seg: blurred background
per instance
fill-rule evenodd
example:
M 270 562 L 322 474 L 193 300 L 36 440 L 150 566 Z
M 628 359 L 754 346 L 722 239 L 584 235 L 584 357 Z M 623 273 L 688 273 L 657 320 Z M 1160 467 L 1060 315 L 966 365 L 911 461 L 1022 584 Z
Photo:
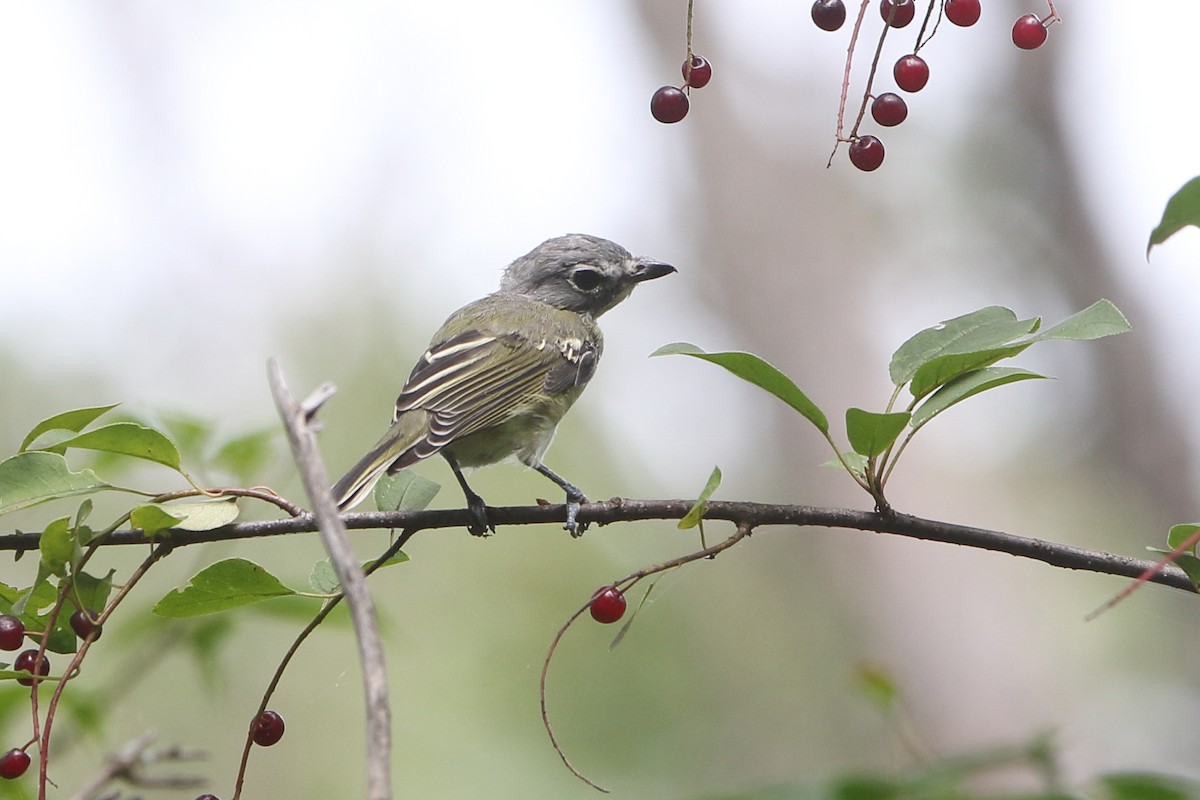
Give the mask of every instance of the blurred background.
M 1200 5 L 1173 1 L 1136 15 L 1114 0 L 1057 3 L 1065 19 L 1037 52 L 1015 49 L 1011 21 L 1045 4 L 987 0 L 974 28 L 943 26 L 923 52 L 933 75 L 901 127 L 880 132 L 888 154 L 879 172 L 858 173 L 841 148 L 828 168 L 850 25 L 831 35 L 811 25 L 808 2 L 697 2 L 694 48 L 715 66 L 683 123 L 662 126 L 648 114 L 652 91 L 681 79 L 686 1 L 576 3 L 134 2 L 5 4 L 0 10 L 0 366 L 0 452 L 12 453 L 37 420 L 69 408 L 115 402 L 141 419 L 205 419 L 225 438 L 276 427 L 264 362 L 278 356 L 298 396 L 329 379 L 340 391 L 321 413 L 328 469 L 339 474 L 383 432 L 401 381 L 446 314 L 496 287 L 505 264 L 553 234 L 591 232 L 680 267 L 605 317 L 605 364 L 560 431 L 546 461 L 593 496 L 694 497 L 718 463 L 726 478 L 716 497 L 868 508 L 868 498 L 826 462 L 825 443 L 790 409 L 706 363 L 645 356 L 668 341 L 756 352 L 782 368 L 839 424 L 845 407 L 884 408 L 889 354 L 909 335 L 937 321 L 995 303 L 1054 322 L 1106 296 L 1127 313 L 1135 332 L 1093 344 L 1048 343 L 1017 362 L 1060 379 L 1008 386 L 939 417 L 908 450 L 890 485 L 892 505 L 905 512 L 1137 556 L 1164 543 L 1168 525 L 1196 519 L 1194 306 L 1200 235 L 1189 229 L 1146 258 L 1145 243 L 1169 196 L 1200 171 L 1193 43 Z M 572 761 L 619 797 L 690 798 L 818 782 L 849 771 L 903 768 L 909 756 L 855 683 L 864 666 L 890 674 L 904 694 L 908 725 L 929 754 L 947 755 L 1053 732 L 1072 787 L 1108 769 L 1152 769 L 1200 778 L 1195 599 L 1152 587 L 1090 624 L 1082 619 L 1124 582 L 965 549 L 848 531 L 764 529 L 732 551 L 662 578 L 620 648 L 608 650 L 614 630 L 588 622 L 568 633 L 550 675 L 550 712 Z M 601 585 L 699 544 L 667 522 L 594 529 L 575 542 L 554 526 L 503 529 L 487 541 L 456 531 L 422 533 L 406 549 L 413 559 L 373 581 L 389 644 L 399 797 L 595 797 L 560 765 L 538 717 L 538 670 L 555 629 Z M 209 790 L 229 797 L 244 725 L 305 610 L 246 613 L 173 647 L 177 629 L 144 621 L 157 598 L 218 557 L 247 556 L 300 587 L 322 552 L 314 536 L 181 550 L 157 567 L 89 657 L 75 690 L 105 712 L 101 728 L 67 715 L 53 777 L 65 794 L 98 770 L 106 753 L 141 732 L 208 751 Z M 289 725 L 283 744 L 253 755 L 248 797 L 356 797 L 362 791 L 362 699 L 354 641 L 344 623 L 307 642 L 272 703 Z M 478 472 L 474 487 L 494 505 L 527 503 L 549 491 L 543 478 L 513 465 Z M 8 695 L 3 750 L 28 739 L 27 699 Z M 252 479 L 300 499 L 292 465 L 282 456 Z M 417 471 L 446 485 L 434 505 L 462 505 L 448 469 L 432 462 Z M 870 32 L 851 79 L 859 97 L 879 17 L 869 10 Z M 888 38 L 884 65 L 912 49 L 917 24 Z M 32 529 L 73 506 L 6 518 L 4 527 Z M 136 476 L 145 488 L 179 488 L 177 475 L 152 469 Z M 0 565 L 0 581 L 28 584 L 35 562 Z M 122 578 L 144 553 L 111 552 L 102 560 Z M 364 559 L 385 546 L 384 532 L 357 535 Z

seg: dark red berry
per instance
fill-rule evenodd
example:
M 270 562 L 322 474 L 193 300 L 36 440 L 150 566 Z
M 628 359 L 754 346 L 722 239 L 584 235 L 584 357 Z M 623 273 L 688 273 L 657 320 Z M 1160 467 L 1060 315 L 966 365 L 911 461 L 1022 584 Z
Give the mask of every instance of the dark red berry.
M 869 135 L 858 138 L 849 145 L 849 156 L 853 165 L 863 171 L 872 171 L 876 169 L 882 164 L 884 157 L 884 148 L 882 142 L 874 136 Z
M 621 619 L 627 609 L 627 602 L 622 592 L 613 586 L 607 586 L 598 590 L 593 596 L 589 604 L 590 614 L 596 621 L 607 624 L 613 623 Z
M 681 89 L 671 86 L 664 86 L 657 90 L 652 97 L 650 105 L 652 115 L 660 122 L 668 124 L 678 122 L 686 116 L 689 108 L 689 101 L 686 93 Z
M 914 18 L 916 8 L 914 0 L 881 0 L 880 5 L 881 16 L 885 22 L 891 17 L 891 28 L 902 28 L 911 23 Z
M 0 756 L 0 778 L 12 780 L 21 777 L 30 765 L 31 758 L 23 749 L 15 748 Z
M 886 127 L 890 127 L 898 125 L 906 119 L 908 111 L 905 101 L 898 94 L 887 92 L 876 97 L 871 104 L 871 113 L 874 120 L 879 124 Z
M 712 66 L 704 57 L 694 54 L 689 61 L 685 61 L 682 68 L 682 72 L 685 84 L 697 89 L 704 87 L 708 84 L 712 76 Z
M 30 649 L 19 654 L 14 661 L 12 667 L 13 671 L 25 671 L 37 676 L 44 676 L 49 674 L 50 670 L 49 660 L 44 655 L 38 660 L 38 650 Z M 18 678 L 19 683 L 26 686 L 32 686 L 35 681 L 31 678 Z
M 1012 31 L 1013 42 L 1018 48 L 1029 50 L 1038 48 L 1046 41 L 1047 31 L 1041 20 L 1034 14 L 1028 14 L 1019 18 L 1014 24 Z
M 271 710 L 266 710 L 252 723 L 252 737 L 254 742 L 262 747 L 271 746 L 279 742 L 283 735 L 285 726 L 282 718 L 278 713 Z
M 920 91 L 927 83 L 929 76 L 929 68 L 924 59 L 917 55 L 911 54 L 902 57 L 896 62 L 893 72 L 894 78 L 898 87 L 903 90 L 910 93 Z
M 945 16 L 950 22 L 958 26 L 967 27 L 974 25 L 979 19 L 981 12 L 980 0 L 946 0 L 944 7 Z
M 94 612 L 87 610 L 79 609 L 69 619 L 70 626 L 77 636 L 82 639 L 86 639 L 90 636 L 95 640 L 99 639 L 102 632 L 102 628 L 96 625 L 95 621 L 98 615 Z
M 197 797 L 196 800 L 220 800 L 214 795 L 206 793 Z
M 0 650 L 11 651 L 18 650 L 23 644 L 25 629 L 23 622 L 16 617 L 9 615 L 0 615 Z
M 812 21 L 821 29 L 830 32 L 838 30 L 844 23 L 846 16 L 846 10 L 842 0 L 815 0 L 811 10 Z

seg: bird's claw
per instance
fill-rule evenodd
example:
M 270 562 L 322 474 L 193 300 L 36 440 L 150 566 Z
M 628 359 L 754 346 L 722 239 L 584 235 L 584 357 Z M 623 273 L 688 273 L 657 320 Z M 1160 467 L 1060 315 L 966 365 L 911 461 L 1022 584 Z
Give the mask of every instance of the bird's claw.
M 564 529 L 568 531 L 573 538 L 578 538 L 584 534 L 588 527 L 588 522 L 577 522 L 577 516 L 582 503 L 588 503 L 587 498 L 581 494 L 568 494 L 567 498 L 566 507 L 567 514 Z
M 475 536 L 487 536 L 495 532 L 495 528 L 489 517 L 486 504 L 480 496 L 471 494 L 468 498 L 468 512 L 470 519 L 468 526 L 468 532 Z

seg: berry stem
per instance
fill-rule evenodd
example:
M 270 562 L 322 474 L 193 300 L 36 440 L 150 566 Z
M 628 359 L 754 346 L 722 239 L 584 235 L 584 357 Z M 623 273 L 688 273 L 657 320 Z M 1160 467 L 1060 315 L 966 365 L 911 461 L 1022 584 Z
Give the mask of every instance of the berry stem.
M 848 51 L 838 115 L 837 140 L 827 163 L 827 168 L 831 165 L 839 144 L 855 138 L 859 127 L 866 114 L 871 95 L 871 91 L 880 60 L 883 45 L 891 25 L 885 24 L 882 29 L 872 59 L 861 103 L 852 128 L 848 135 L 844 135 L 844 120 L 853 54 L 860 28 L 870 1 L 864 0 L 856 20 Z
M 540 707 L 543 724 L 553 748 L 569 771 L 586 784 L 602 792 L 608 793 L 607 789 L 603 788 L 581 773 L 570 761 L 556 738 L 548 713 L 547 704 L 547 677 L 550 664 L 557 649 L 565 634 L 572 624 L 590 608 L 590 600 L 576 610 L 560 627 L 553 638 L 543 662 L 539 680 Z M 734 533 L 721 542 L 694 552 L 638 570 L 613 583 L 613 587 L 624 593 L 643 578 L 670 570 L 701 559 L 711 559 L 752 533 L 754 524 L 742 521 L 738 523 Z
M 917 34 L 916 43 L 913 52 L 915 54 L 919 53 L 920 49 L 928 43 L 936 33 L 942 19 L 943 10 L 943 2 L 939 1 L 930 3 Z M 925 32 L 929 24 L 935 5 L 938 10 L 938 15 L 933 27 L 928 36 L 925 36 Z
M 81 664 L 96 637 L 90 636 L 84 639 L 56 685 L 47 706 L 44 725 L 39 733 L 35 727 L 35 736 L 39 738 L 39 775 L 38 800 L 45 800 L 46 795 L 48 760 L 51 733 L 58 705 L 68 682 L 79 673 Z M 99 627 L 106 621 L 113 610 L 129 593 L 154 563 L 171 551 L 172 547 L 166 543 L 157 545 L 125 582 L 96 617 L 95 624 Z M 68 594 L 74 590 L 73 579 L 61 590 L 58 602 L 47 626 L 47 633 L 42 642 L 44 648 L 48 633 Z M 37 718 L 36 685 L 33 691 L 33 701 L 35 726 Z M 96 551 L 94 547 L 88 551 L 88 555 Z
M 848 140 L 844 133 L 845 111 L 847 103 L 853 57 L 862 24 L 871 0 L 861 0 L 860 8 L 853 27 L 846 57 L 838 109 L 835 145 L 827 163 L 827 169 L 831 166 L 839 144 Z
M 284 672 L 302 644 L 336 607 L 345 596 L 340 591 L 325 602 L 309 623 L 298 634 L 278 665 L 264 693 L 254 718 L 258 719 L 264 712 L 282 678 Z M 390 546 L 379 557 L 363 570 L 365 576 L 369 576 L 381 566 L 398 553 L 419 528 L 405 528 Z M 242 791 L 250 753 L 253 743 L 253 725 L 247 734 L 236 778 L 233 800 L 239 800 Z
M 691 63 L 693 56 L 693 48 L 692 50 L 693 36 L 694 0 L 688 0 L 686 15 L 686 63 Z

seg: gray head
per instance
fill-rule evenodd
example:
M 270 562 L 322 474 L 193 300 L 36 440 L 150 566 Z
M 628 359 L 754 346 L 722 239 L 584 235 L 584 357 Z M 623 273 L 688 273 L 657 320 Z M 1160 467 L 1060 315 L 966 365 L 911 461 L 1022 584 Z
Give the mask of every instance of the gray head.
M 583 234 L 570 234 L 545 241 L 529 253 L 514 261 L 506 268 L 499 293 L 522 295 L 559 308 L 597 317 L 626 298 L 638 283 L 676 272 L 674 267 L 651 259 L 634 257 L 624 248 L 610 240 Z

